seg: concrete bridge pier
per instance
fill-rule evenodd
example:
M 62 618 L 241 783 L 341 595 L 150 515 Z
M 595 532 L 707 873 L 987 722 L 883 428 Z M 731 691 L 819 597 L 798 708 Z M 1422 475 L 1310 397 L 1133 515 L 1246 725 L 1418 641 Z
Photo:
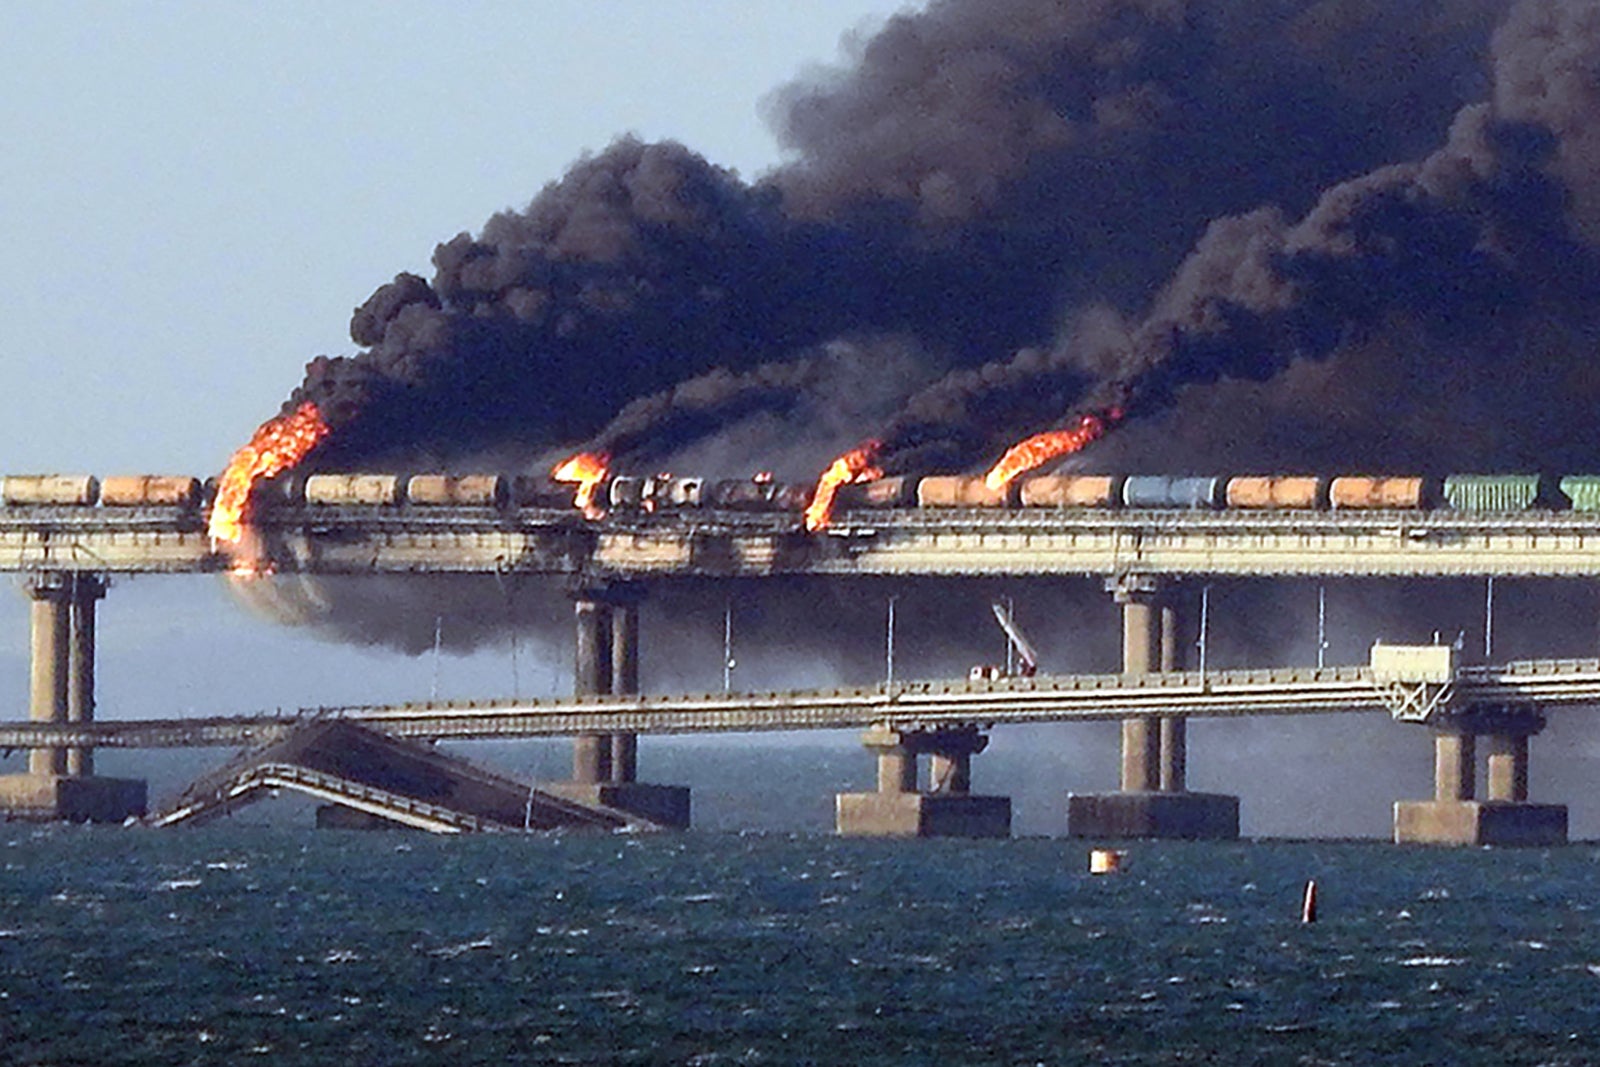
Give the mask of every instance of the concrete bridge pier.
M 578 696 L 606 695 L 612 691 L 613 672 L 611 623 L 612 617 L 610 605 L 591 592 L 576 597 L 574 604 L 576 625 L 574 694 Z M 610 734 L 579 734 L 574 738 L 573 759 L 573 780 L 575 784 L 592 785 L 610 781 L 612 776 L 612 751 Z
M 1394 839 L 1398 844 L 1499 845 L 1563 845 L 1567 840 L 1567 806 L 1528 802 L 1529 739 L 1544 727 L 1544 716 L 1533 708 L 1480 710 L 1446 718 L 1434 728 L 1435 762 L 1435 795 L 1432 801 L 1399 801 L 1394 807 Z M 1485 800 L 1476 799 L 1478 738 L 1483 739 Z
M 29 580 L 26 591 L 30 599 L 30 626 L 31 646 L 29 719 L 35 722 L 61 723 L 67 721 L 70 657 L 71 579 L 64 574 L 41 574 Z M 63 749 L 33 749 L 29 755 L 29 774 L 40 778 L 60 776 L 66 774 L 66 755 Z
M 632 695 L 640 693 L 639 674 L 639 602 L 633 599 L 619 602 L 613 606 L 611 622 L 611 693 L 618 695 Z M 632 783 L 637 781 L 637 735 L 633 733 L 610 734 L 610 781 L 618 783 Z
M 1124 838 L 1236 839 L 1239 835 L 1239 798 L 1230 795 L 1194 793 L 1187 790 L 1187 730 L 1184 716 L 1140 716 L 1123 720 L 1119 793 L 1068 795 L 1068 834 L 1075 837 Z M 1163 584 L 1153 576 L 1133 574 L 1107 579 L 1106 588 L 1122 608 L 1124 675 L 1184 670 L 1195 624 L 1192 592 L 1172 583 Z
M 31 576 L 25 590 L 31 601 L 30 720 L 60 724 L 92 722 L 94 717 L 95 656 L 95 610 L 107 587 L 103 576 L 62 572 L 44 572 Z M 0 815 L 12 819 L 120 822 L 128 817 L 143 815 L 148 801 L 145 781 L 94 776 L 91 748 L 49 748 L 30 751 L 28 773 L 0 776 Z
M 910 731 L 879 724 L 862 734 L 863 744 L 875 753 L 879 767 L 877 792 L 836 794 L 836 832 L 846 836 L 954 837 L 1009 837 L 1011 810 L 1009 797 L 971 794 L 971 757 L 985 749 L 988 739 L 971 726 Z M 920 788 L 919 755 L 929 755 L 929 789 Z
M 70 583 L 66 685 L 66 722 L 85 723 L 93 721 L 95 704 L 96 620 L 97 603 L 106 595 L 107 582 L 97 574 L 74 575 Z M 74 748 L 65 749 L 65 773 L 74 777 L 94 776 L 93 748 Z
M 690 823 L 690 792 L 688 788 L 638 782 L 637 734 L 625 733 L 581 734 L 574 738 L 572 782 L 551 785 L 552 792 L 590 803 L 596 803 L 641 817 L 663 828 L 686 829 Z M 581 590 L 574 597 L 576 634 L 575 695 L 635 695 L 640 691 L 639 656 L 640 633 L 639 612 L 642 592 L 631 586 Z

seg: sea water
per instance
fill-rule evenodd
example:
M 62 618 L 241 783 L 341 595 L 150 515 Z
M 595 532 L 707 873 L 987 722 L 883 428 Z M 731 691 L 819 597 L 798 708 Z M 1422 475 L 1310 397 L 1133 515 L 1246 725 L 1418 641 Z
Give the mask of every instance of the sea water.
M 781 834 L 499 835 L 449 839 L 404 832 L 323 832 L 224 823 L 190 831 L 0 826 L 0 1046 L 7 1064 L 695 1064 L 1600 1063 L 1600 849 L 1445 850 L 1362 843 L 1131 843 L 1121 874 L 1090 876 L 1087 843 L 1039 838 L 1002 841 L 878 841 Z M 1321 920 L 1301 925 L 1300 902 L 1306 880 L 1318 881 Z

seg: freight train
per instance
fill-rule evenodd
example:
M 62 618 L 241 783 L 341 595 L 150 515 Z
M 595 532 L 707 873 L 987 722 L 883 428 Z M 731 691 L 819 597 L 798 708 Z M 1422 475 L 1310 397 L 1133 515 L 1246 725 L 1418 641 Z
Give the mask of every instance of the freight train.
M 1001 491 L 991 490 L 981 476 L 891 477 L 840 489 L 836 511 L 912 508 L 928 509 L 1317 510 L 1443 510 L 1502 513 L 1532 510 L 1600 511 L 1600 475 L 1565 476 L 1456 474 L 1441 478 L 1414 476 L 1316 476 L 1292 475 L 1188 476 L 1049 474 L 1020 479 Z M 571 508 L 575 490 L 542 477 L 480 474 L 323 473 L 282 476 L 262 482 L 253 495 L 258 509 L 344 507 L 399 509 L 466 508 L 472 509 Z M 799 513 L 810 503 L 812 486 L 765 479 L 721 480 L 665 476 L 610 478 L 597 498 L 618 514 L 674 513 L 694 510 Z M 13 475 L 0 479 L 0 502 L 9 507 L 154 507 L 202 510 L 215 495 L 215 479 L 152 475 L 121 476 Z

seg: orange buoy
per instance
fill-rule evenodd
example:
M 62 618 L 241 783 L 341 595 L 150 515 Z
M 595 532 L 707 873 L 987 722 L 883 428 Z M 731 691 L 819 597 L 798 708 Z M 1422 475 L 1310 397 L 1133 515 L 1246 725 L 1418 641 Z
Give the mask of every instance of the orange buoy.
M 1089 863 L 1090 873 L 1096 875 L 1117 873 L 1121 868 L 1121 864 L 1126 854 L 1120 851 L 1107 849 L 1095 849 L 1090 852 Z

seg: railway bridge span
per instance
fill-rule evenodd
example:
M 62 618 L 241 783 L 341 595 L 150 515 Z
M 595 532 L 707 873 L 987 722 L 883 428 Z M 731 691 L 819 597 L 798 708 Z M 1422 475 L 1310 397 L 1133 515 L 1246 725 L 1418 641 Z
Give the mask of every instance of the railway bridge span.
M 574 738 L 573 795 L 582 801 L 626 811 L 644 805 L 688 812 L 687 794 L 637 781 L 637 736 L 661 730 L 661 705 L 638 695 L 639 600 L 652 586 L 683 579 L 1091 576 L 1122 606 L 1122 679 L 1188 679 L 1200 584 L 1214 577 L 1589 577 L 1600 573 L 1600 513 L 1544 511 L 1473 513 L 1442 511 L 1254 512 L 924 509 L 843 511 L 825 533 L 807 534 L 795 516 L 734 511 L 620 515 L 593 522 L 569 509 L 438 508 L 427 513 L 365 506 L 276 508 L 249 530 L 254 565 L 274 572 L 337 575 L 459 574 L 540 575 L 568 583 L 574 602 L 577 656 L 574 691 L 599 703 L 523 716 L 483 708 L 473 729 L 544 730 L 559 722 Z M 29 716 L 36 734 L 28 774 L 0 780 L 0 804 L 11 810 L 100 819 L 145 808 L 143 785 L 93 775 L 92 748 L 119 743 L 94 720 L 95 606 L 115 575 L 228 572 L 237 561 L 207 538 L 203 510 L 182 507 L 110 508 L 0 507 L 0 571 L 20 574 L 31 599 L 32 659 Z M 1217 699 L 1218 689 L 1187 694 L 1178 680 L 1168 685 L 1102 683 L 1071 715 L 1038 709 L 1066 707 L 1069 686 L 1041 699 L 1022 686 L 998 698 L 1007 716 L 1029 705 L 1039 714 L 1122 719 L 1120 790 L 1069 802 L 1069 830 L 1089 836 L 1235 836 L 1237 798 L 1188 791 L 1186 719 Z M 866 726 L 865 743 L 879 754 L 880 789 L 865 801 L 840 801 L 840 828 L 859 832 L 995 832 L 1009 825 L 1009 810 L 964 792 L 970 760 L 983 746 L 981 728 L 1008 721 L 979 690 L 948 694 L 940 722 L 902 724 L 899 712 L 920 698 L 903 689 L 880 697 L 894 708 L 857 702 L 849 726 Z M 1536 730 L 1537 716 L 1441 730 L 1439 804 L 1450 804 L 1448 831 L 1396 817 L 1397 835 L 1406 840 L 1549 840 L 1553 823 L 1532 829 L 1505 805 L 1526 805 L 1526 741 Z M 775 709 L 750 696 L 744 711 L 840 717 L 842 704 L 810 703 Z M 1485 736 L 1490 798 L 1479 804 L 1468 781 L 1479 735 Z M 1133 709 L 1128 692 L 1160 693 L 1163 713 Z M 260 721 L 195 727 L 218 734 L 273 727 Z M 400 717 L 382 726 L 412 737 L 423 717 Z M 1326 699 L 1322 682 L 1302 677 L 1289 684 Z M 920 756 L 931 760 L 929 789 L 918 787 Z M 741 714 L 706 701 L 694 714 Z

